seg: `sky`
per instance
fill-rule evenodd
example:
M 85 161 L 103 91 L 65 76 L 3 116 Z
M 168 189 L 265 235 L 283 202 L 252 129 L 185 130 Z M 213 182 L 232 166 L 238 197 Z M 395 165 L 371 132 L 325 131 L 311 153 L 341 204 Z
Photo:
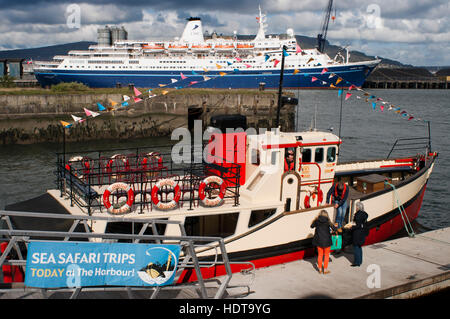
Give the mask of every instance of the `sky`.
M 202 18 L 204 30 L 230 35 L 235 31 L 239 34 L 256 34 L 258 27 L 256 19 L 258 12 L 258 4 L 267 16 L 267 34 L 285 33 L 288 28 L 292 28 L 295 34 L 316 37 L 319 32 L 328 0 L 224 0 L 218 1 L 196 0 L 108 0 L 86 1 L 20 0 L 16 1 L 0 0 L 0 50 L 30 48 L 81 41 L 97 41 L 97 29 L 106 25 L 124 26 L 128 33 L 128 39 L 133 40 L 172 39 L 181 35 L 188 17 L 193 16 Z M 352 50 L 357 50 L 373 56 L 379 56 L 418 66 L 450 66 L 450 0 L 335 0 L 334 20 L 330 21 L 327 38 L 332 44 L 347 46 Z

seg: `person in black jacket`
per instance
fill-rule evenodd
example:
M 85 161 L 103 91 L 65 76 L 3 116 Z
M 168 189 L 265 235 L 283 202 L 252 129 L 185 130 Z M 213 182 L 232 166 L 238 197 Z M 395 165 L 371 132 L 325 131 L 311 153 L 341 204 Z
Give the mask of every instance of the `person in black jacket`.
M 350 229 L 352 233 L 352 237 L 354 252 L 354 261 L 352 267 L 358 266 L 359 267 L 362 263 L 362 245 L 364 245 L 365 240 L 368 235 L 369 231 L 367 227 L 367 223 L 368 215 L 364 210 L 364 206 L 361 202 L 357 202 L 356 207 L 357 211 L 354 216 L 354 224 L 347 224 L 346 227 Z
M 313 245 L 317 247 L 318 254 L 318 258 L 317 262 L 320 273 L 326 274 L 330 272 L 327 268 L 328 268 L 329 256 L 330 250 L 332 243 L 330 227 L 334 231 L 338 230 L 332 223 L 329 218 L 328 214 L 326 210 L 322 210 L 319 214 L 317 218 L 311 223 L 311 228 L 315 228 L 315 233 L 312 242 Z M 323 270 L 322 267 L 322 258 L 323 260 Z

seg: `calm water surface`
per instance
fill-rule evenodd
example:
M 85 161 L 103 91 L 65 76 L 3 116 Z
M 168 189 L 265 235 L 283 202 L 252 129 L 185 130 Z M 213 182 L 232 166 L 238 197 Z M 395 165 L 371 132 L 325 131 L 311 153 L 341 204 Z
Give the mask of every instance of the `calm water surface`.
M 450 141 L 449 137 L 450 121 L 450 90 L 369 90 L 372 94 L 402 108 L 418 117 L 431 121 L 432 149 L 440 153 L 428 184 L 418 222 L 423 225 L 433 229 L 450 226 L 448 210 L 450 179 Z M 340 153 L 342 161 L 381 158 L 385 158 L 396 139 L 408 137 L 425 137 L 428 133 L 426 125 L 422 122 L 408 121 L 386 108 L 384 112 L 374 111 L 370 104 L 353 96 L 343 103 L 341 134 L 343 141 Z M 61 151 L 61 145 L 57 143 L 43 143 L 45 144 L 0 146 L 0 207 L 40 195 L 48 189 L 55 188 L 54 172 L 56 159 L 55 152 Z M 300 99 L 297 114 L 297 125 L 300 130 L 308 130 L 316 112 L 316 128 L 324 130 L 332 127 L 335 134 L 339 135 L 339 123 L 340 101 L 335 91 L 300 90 L 294 92 Z M 90 149 L 120 148 L 169 144 L 169 138 L 150 138 L 125 141 L 105 140 L 81 143 L 68 143 L 67 151 L 80 151 Z

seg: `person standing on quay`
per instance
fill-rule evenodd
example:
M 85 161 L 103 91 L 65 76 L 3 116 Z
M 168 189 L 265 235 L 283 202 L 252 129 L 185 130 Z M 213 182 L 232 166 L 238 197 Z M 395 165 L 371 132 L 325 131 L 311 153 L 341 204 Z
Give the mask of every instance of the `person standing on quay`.
M 334 231 L 338 230 L 332 223 L 330 219 L 326 210 L 322 210 L 317 217 L 311 224 L 311 228 L 315 228 L 315 233 L 312 242 L 313 245 L 317 247 L 318 254 L 318 258 L 317 263 L 319 269 L 319 273 L 326 274 L 330 272 L 327 268 L 328 268 L 329 257 L 331 245 L 332 245 L 331 232 L 330 227 Z M 322 266 L 322 260 L 323 262 L 323 269 Z
M 361 202 L 357 202 L 356 207 L 357 211 L 354 216 L 354 223 L 350 223 L 344 226 L 352 231 L 352 238 L 354 254 L 354 261 L 351 267 L 359 267 L 362 263 L 362 246 L 364 243 L 369 231 L 367 225 L 368 214 L 364 210 L 364 206 Z

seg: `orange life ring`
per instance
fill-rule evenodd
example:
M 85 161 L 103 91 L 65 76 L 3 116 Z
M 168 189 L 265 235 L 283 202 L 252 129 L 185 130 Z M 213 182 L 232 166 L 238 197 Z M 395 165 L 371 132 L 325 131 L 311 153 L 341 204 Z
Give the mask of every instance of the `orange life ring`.
M 166 178 L 168 179 L 163 179 L 158 181 L 154 187 L 152 188 L 151 197 L 153 204 L 158 208 L 162 210 L 167 210 L 175 208 L 177 205 L 181 196 L 181 192 L 180 187 L 173 179 Z M 166 203 L 163 202 L 159 200 L 158 193 L 163 186 L 171 186 L 174 190 L 174 197 L 170 202 Z
M 223 179 L 217 176 L 210 176 L 206 178 L 205 178 L 200 185 L 198 191 L 200 200 L 207 206 L 212 207 L 220 205 L 223 201 L 226 189 L 226 185 L 223 180 Z M 219 185 L 220 186 L 220 190 L 218 196 L 213 199 L 210 199 L 206 197 L 205 190 L 206 186 L 211 183 L 215 183 Z
M 319 204 L 323 202 L 323 193 L 321 189 L 320 188 L 317 192 L 317 194 L 314 191 L 313 193 L 309 192 L 309 195 L 306 195 L 304 201 L 304 207 L 306 208 L 310 208 L 311 206 L 311 200 L 315 201 L 317 196 L 317 206 L 319 206 Z
M 107 208 L 108 212 L 115 215 L 128 213 L 131 209 L 131 207 L 134 201 L 134 193 L 130 186 L 122 182 L 118 182 L 111 185 L 107 188 L 103 194 L 103 205 Z M 123 190 L 127 192 L 127 202 L 120 207 L 115 207 L 110 203 L 109 197 L 113 191 L 117 190 Z

